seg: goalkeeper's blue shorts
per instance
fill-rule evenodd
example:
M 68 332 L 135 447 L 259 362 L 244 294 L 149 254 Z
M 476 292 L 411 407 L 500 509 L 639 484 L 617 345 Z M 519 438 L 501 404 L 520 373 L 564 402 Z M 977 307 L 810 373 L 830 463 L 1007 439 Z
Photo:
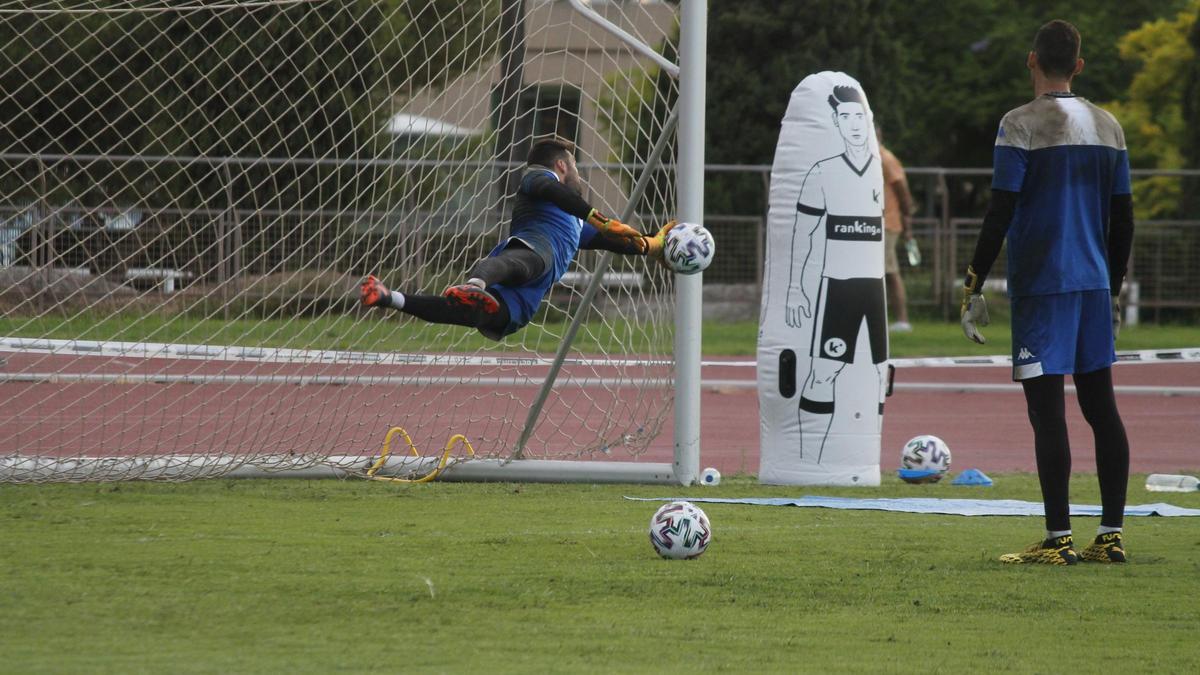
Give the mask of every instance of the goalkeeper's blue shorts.
M 539 276 L 523 284 L 511 286 L 502 284 L 492 284 L 486 289 L 507 307 L 509 314 L 509 320 L 506 326 L 498 330 L 481 328 L 480 331 L 484 336 L 497 341 L 522 329 L 533 319 L 542 301 L 565 270 L 565 265 L 554 265 L 555 259 L 551 256 L 544 272 Z M 521 237 L 521 243 L 546 258 L 544 252 L 548 246 L 542 239 L 533 237 Z M 510 240 L 506 240 L 493 249 L 489 257 L 497 256 L 508 246 Z
M 500 331 L 481 330 L 480 332 L 490 339 L 499 340 L 520 330 L 532 320 L 541 302 L 548 293 L 555 280 L 551 271 L 547 271 L 538 278 L 525 285 L 512 287 L 499 284 L 490 285 L 487 290 L 505 304 L 509 312 L 509 323 Z
M 1013 379 L 1018 381 L 1044 375 L 1086 373 L 1109 367 L 1116 361 L 1112 324 L 1111 298 L 1108 289 L 1101 289 L 1037 296 L 1015 297 L 1011 299 Z

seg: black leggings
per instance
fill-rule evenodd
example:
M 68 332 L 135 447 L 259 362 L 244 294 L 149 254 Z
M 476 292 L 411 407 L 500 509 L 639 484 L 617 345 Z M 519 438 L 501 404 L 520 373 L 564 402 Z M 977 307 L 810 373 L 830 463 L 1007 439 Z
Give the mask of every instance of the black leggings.
M 1046 530 L 1057 531 L 1070 529 L 1069 508 L 1069 481 L 1071 470 L 1071 457 L 1065 415 L 1064 377 L 1060 375 L 1046 375 L 1022 381 L 1026 398 L 1029 418 L 1035 434 L 1035 453 L 1045 508 Z M 1102 506 L 1101 526 L 1122 527 L 1129 470 L 1129 447 L 1126 433 L 1115 402 L 1110 367 L 1097 371 L 1074 375 L 1077 397 L 1082 412 L 1094 435 L 1096 460 Z
M 438 295 L 406 294 L 404 306 L 400 311 L 433 323 L 458 325 L 474 328 L 491 333 L 502 333 L 510 321 L 510 312 L 504 300 L 496 296 L 499 309 L 496 313 L 488 313 L 479 308 L 465 306 L 446 297 Z
M 442 296 L 413 294 L 405 296 L 405 303 L 402 311 L 430 322 L 472 327 L 488 333 L 502 333 L 510 321 L 510 312 L 502 298 L 495 296 L 500 308 L 498 312 L 489 314 L 478 308 L 465 306 Z M 518 240 L 512 240 L 506 248 L 495 256 L 484 258 L 474 265 L 467 278 L 480 278 L 489 286 L 500 284 L 508 286 L 519 286 L 540 277 L 546 266 L 540 255 Z
M 518 240 L 512 240 L 505 249 L 495 256 L 483 258 L 473 266 L 467 277 L 481 279 L 489 286 L 500 284 L 511 287 L 523 285 L 541 276 L 545 269 L 546 263 L 540 255 Z

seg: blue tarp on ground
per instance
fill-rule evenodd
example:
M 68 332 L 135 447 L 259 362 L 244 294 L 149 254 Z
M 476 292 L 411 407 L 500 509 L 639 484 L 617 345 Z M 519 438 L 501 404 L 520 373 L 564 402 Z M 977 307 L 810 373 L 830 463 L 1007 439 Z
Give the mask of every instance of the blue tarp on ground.
M 900 512 L 971 516 L 1044 516 L 1042 503 L 1014 500 L 915 498 L 860 498 L 804 496 L 799 498 L 713 498 L 691 497 L 653 498 L 626 497 L 626 499 L 642 501 L 687 501 L 699 503 L 716 503 L 776 506 L 817 507 L 849 510 L 878 510 Z M 1200 509 L 1189 509 L 1163 503 L 1140 505 L 1126 505 L 1126 516 L 1200 516 Z M 1069 511 L 1071 516 L 1101 516 L 1101 507 L 1097 505 L 1082 505 L 1072 504 Z

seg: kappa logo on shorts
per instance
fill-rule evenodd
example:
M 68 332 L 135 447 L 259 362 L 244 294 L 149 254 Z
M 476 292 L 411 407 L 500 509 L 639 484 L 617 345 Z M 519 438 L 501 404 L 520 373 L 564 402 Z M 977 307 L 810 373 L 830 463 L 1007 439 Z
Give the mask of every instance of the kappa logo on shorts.
M 1017 360 L 1025 360 L 1032 359 L 1036 358 L 1036 355 L 1029 351 L 1026 347 L 1022 346 L 1019 351 L 1017 356 Z
M 831 338 L 823 344 L 823 351 L 830 356 L 839 357 L 846 353 L 847 346 L 845 341 L 840 338 Z

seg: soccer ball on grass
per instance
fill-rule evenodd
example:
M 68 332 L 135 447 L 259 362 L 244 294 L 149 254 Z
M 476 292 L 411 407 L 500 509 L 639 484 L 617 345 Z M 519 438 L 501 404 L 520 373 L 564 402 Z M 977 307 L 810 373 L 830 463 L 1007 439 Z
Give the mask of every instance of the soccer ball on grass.
M 910 483 L 930 483 L 937 482 L 948 472 L 951 462 L 951 454 L 949 448 L 940 438 L 930 435 L 923 435 L 912 438 L 903 447 L 901 458 L 901 467 L 898 472 L 900 479 Z
M 715 254 L 715 245 L 711 233 L 700 224 L 680 223 L 667 232 L 665 239 L 663 254 L 667 267 L 680 274 L 694 274 L 702 271 L 710 265 Z
M 675 501 L 664 505 L 657 510 L 651 520 L 649 528 L 649 538 L 654 549 L 661 557 L 671 559 L 691 559 L 700 556 L 706 549 L 711 538 L 711 530 L 708 518 L 700 508 L 687 501 Z

